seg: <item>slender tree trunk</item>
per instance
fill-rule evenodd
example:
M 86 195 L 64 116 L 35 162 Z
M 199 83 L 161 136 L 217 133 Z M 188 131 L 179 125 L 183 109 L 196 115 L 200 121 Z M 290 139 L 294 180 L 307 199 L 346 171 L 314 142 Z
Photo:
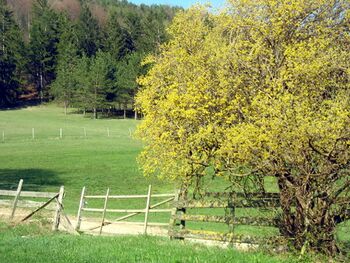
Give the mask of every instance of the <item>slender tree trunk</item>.
M 97 104 L 97 84 L 95 84 L 94 92 L 95 100 L 95 104 Z M 94 110 L 94 119 L 97 119 L 97 107 L 95 106 L 93 110 Z
M 64 104 L 64 112 L 66 116 L 67 114 L 67 102 L 65 99 Z
M 123 118 L 126 119 L 126 115 L 127 103 L 124 103 L 123 112 Z
M 31 28 L 30 21 L 30 16 L 28 11 L 27 16 L 27 23 L 28 37 L 29 41 L 31 39 L 30 28 Z
M 138 118 L 137 111 L 135 109 L 135 114 L 134 117 L 136 121 Z
M 41 69 L 40 71 L 40 101 L 42 104 L 43 100 L 43 74 Z
M 95 106 L 93 109 L 94 117 L 94 119 L 97 119 L 97 110 Z
M 5 31 L 5 15 L 3 16 L 2 25 L 2 31 L 3 35 L 2 40 L 2 50 L 5 55 L 5 33 L 4 35 Z

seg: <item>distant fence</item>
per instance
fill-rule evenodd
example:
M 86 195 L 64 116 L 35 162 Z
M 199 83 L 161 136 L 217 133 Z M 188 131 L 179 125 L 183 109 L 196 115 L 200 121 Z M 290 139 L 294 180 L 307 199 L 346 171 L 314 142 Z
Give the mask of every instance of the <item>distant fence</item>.
M 48 192 L 26 191 L 22 191 L 23 185 L 23 178 L 18 182 L 17 190 L 0 190 L 0 196 L 5 197 L 13 197 L 13 199 L 0 199 L 0 207 L 10 207 L 11 211 L 9 217 L 12 221 L 15 217 L 17 208 L 34 209 L 30 213 L 23 217 L 17 222 L 21 223 L 29 219 L 41 210 L 46 209 L 54 211 L 52 230 L 58 230 L 62 217 L 66 220 L 69 226 L 67 230 L 73 233 L 74 229 L 69 219 L 65 213 L 64 214 L 63 199 L 65 194 L 64 185 L 60 187 L 58 192 Z M 46 199 L 46 201 L 38 201 L 38 199 Z M 25 200 L 21 200 L 22 197 L 27 199 Z
M 115 137 L 131 137 L 133 132 L 134 132 L 132 128 L 130 128 L 123 133 L 118 132 L 108 127 L 104 128 L 97 129 L 90 129 L 83 127 L 79 128 L 75 127 L 73 128 L 62 128 L 52 129 L 48 130 L 43 128 L 33 128 L 25 130 L 22 129 L 21 132 L 14 132 L 11 130 L 4 130 L 0 131 L 0 142 L 5 143 L 3 142 L 17 140 L 19 139 L 24 140 L 49 139 L 79 138 L 85 139 L 90 138 L 99 138 L 106 137 L 104 138 Z
M 173 201 L 175 197 L 175 194 L 152 194 L 152 187 L 150 184 L 147 195 L 110 195 L 110 188 L 107 189 L 106 195 L 86 195 L 86 190 L 85 186 L 82 190 L 78 212 L 77 219 L 76 230 L 81 232 L 82 214 L 84 212 L 95 212 L 101 214 L 101 222 L 98 226 L 88 229 L 90 231 L 97 229 L 99 229 L 100 235 L 103 231 L 103 227 L 107 225 L 121 223 L 123 220 L 123 224 L 139 225 L 143 226 L 143 233 L 147 234 L 148 226 L 168 226 L 168 223 L 159 223 L 149 222 L 149 213 L 171 213 L 173 209 L 163 208 L 158 208 L 161 206 L 168 203 Z M 123 200 L 140 199 L 144 199 L 145 203 L 143 208 L 135 209 L 114 209 L 108 208 L 112 200 L 118 200 L 116 199 Z M 87 207 L 88 202 L 86 202 L 90 199 L 100 199 L 104 200 L 103 208 L 93 208 Z M 122 216 L 112 221 L 106 220 L 106 213 L 127 213 L 127 215 Z M 125 222 L 125 220 L 140 214 L 144 214 L 144 222 Z M 158 199 L 163 198 L 161 199 L 167 198 L 152 205 L 151 202 L 154 198 Z

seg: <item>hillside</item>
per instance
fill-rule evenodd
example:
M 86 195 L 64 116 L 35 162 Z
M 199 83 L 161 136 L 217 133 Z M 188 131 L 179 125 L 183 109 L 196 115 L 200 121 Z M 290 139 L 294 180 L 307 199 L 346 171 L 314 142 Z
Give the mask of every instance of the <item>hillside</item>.
M 164 5 L 160 6 L 152 6 L 142 5 L 141 7 L 134 4 L 130 3 L 125 0 L 121 1 L 117 0 L 87 0 L 83 1 L 75 0 L 48 0 L 49 5 L 55 10 L 61 12 L 67 13 L 71 20 L 77 20 L 80 15 L 83 2 L 87 2 L 93 15 L 99 22 L 102 25 L 106 23 L 108 15 L 108 12 L 112 9 L 118 9 L 123 10 L 127 9 L 136 11 L 137 12 L 146 12 L 152 9 L 158 8 L 164 10 L 169 20 L 173 17 L 175 11 L 182 9 L 178 7 L 172 7 Z M 25 33 L 28 34 L 30 29 L 32 17 L 32 11 L 33 5 L 39 0 L 7 0 L 7 3 L 10 7 L 13 12 L 17 22 Z

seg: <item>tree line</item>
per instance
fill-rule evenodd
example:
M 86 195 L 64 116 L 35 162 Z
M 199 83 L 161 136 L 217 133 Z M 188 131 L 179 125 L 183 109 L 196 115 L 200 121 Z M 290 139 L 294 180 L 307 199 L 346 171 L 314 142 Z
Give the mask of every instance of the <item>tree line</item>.
M 128 105 L 132 105 L 138 86 L 135 78 L 147 72 L 147 67 L 140 64 L 146 54 L 155 53 L 160 45 L 167 39 L 166 26 L 180 8 L 157 5 L 149 6 L 143 5 L 139 6 L 131 4 L 126 1 L 105 1 L 95 2 L 83 0 L 76 3 L 79 8 L 74 12 L 55 7 L 49 0 L 35 0 L 27 15 L 19 14 L 15 1 L 0 0 L 0 47 L 0 107 L 10 107 L 17 104 L 21 98 L 35 98 L 42 102 L 54 99 L 62 103 L 66 109 L 71 106 L 79 108 L 84 111 L 91 111 L 96 119 L 98 111 L 119 108 L 126 109 Z

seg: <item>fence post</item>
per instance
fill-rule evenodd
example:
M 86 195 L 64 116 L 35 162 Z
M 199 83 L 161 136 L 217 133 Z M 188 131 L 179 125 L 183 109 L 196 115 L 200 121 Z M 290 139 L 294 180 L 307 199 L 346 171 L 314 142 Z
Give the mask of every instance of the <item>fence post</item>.
M 23 183 L 23 179 L 20 179 L 17 189 L 15 198 L 14 199 L 12 211 L 10 218 L 11 221 L 14 217 L 17 206 L 17 205 L 20 195 L 22 188 Z
M 179 200 L 180 190 L 176 190 L 175 195 L 174 201 L 174 205 L 173 210 L 172 210 L 170 219 L 169 224 L 168 234 L 171 240 L 173 237 L 172 233 L 175 229 L 176 225 L 176 217 L 178 209 L 177 208 L 177 203 Z
M 105 217 L 106 213 L 108 199 L 109 197 L 109 193 L 110 189 L 108 187 L 107 191 L 104 204 L 102 219 L 99 233 L 101 236 L 103 226 L 104 226 Z
M 63 202 L 64 190 L 64 186 L 61 186 L 59 192 L 59 194 L 56 200 L 57 201 L 57 205 L 55 214 L 54 218 L 53 227 L 52 227 L 54 231 L 57 231 L 59 227 L 60 222 L 61 210 L 63 206 L 62 204 Z
M 32 138 L 34 141 L 35 137 L 35 128 L 32 128 Z
M 145 211 L 144 229 L 144 234 L 147 234 L 147 230 L 148 218 L 150 208 L 151 196 L 152 185 L 149 185 L 147 199 Z
M 236 194 L 231 192 L 229 195 L 228 205 L 229 211 L 229 221 L 228 228 L 229 226 L 229 231 L 233 236 L 234 231 L 235 223 L 234 225 L 235 215 L 235 206 Z
M 77 231 L 79 231 L 81 223 L 81 215 L 82 209 L 84 205 L 84 202 L 85 188 L 86 190 L 85 185 L 82 189 L 80 201 L 78 211 L 77 217 L 77 221 L 75 229 Z

